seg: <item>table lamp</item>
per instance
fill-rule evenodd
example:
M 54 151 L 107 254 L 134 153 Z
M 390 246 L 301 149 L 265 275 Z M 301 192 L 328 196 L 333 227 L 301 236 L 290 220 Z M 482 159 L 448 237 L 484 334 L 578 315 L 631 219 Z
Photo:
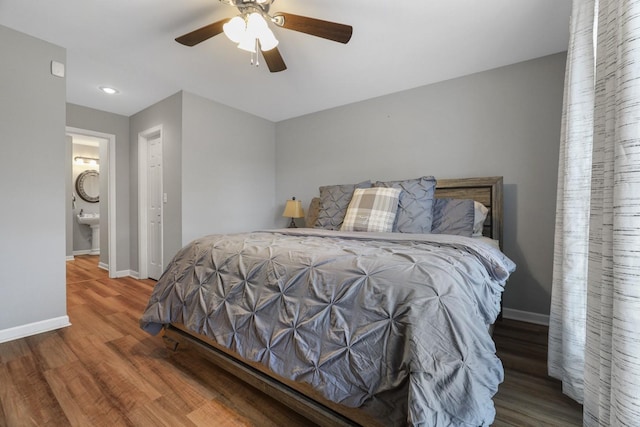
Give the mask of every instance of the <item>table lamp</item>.
M 296 200 L 293 196 L 291 200 L 287 200 L 284 211 L 282 216 L 292 218 L 288 228 L 297 228 L 294 219 L 297 218 L 304 218 L 304 211 L 300 200 Z

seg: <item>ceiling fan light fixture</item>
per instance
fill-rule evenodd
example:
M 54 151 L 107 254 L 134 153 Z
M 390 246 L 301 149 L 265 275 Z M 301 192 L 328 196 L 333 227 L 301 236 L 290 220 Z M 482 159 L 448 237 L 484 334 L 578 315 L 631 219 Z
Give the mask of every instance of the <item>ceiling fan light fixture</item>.
M 258 13 L 254 12 L 248 15 L 247 22 L 247 32 L 254 36 L 254 38 L 257 38 L 266 31 L 269 30 L 268 25 L 264 18 Z
M 246 24 L 243 18 L 236 16 L 230 20 L 230 21 L 223 25 L 223 30 L 226 36 L 232 41 L 236 43 L 240 43 L 243 39 L 246 33 Z
M 256 53 L 256 39 L 250 35 L 249 35 L 247 31 L 244 38 L 239 42 L 237 46 L 238 48 L 252 53 Z
M 276 47 L 279 43 L 272 31 L 268 27 L 265 32 L 259 36 L 260 47 L 262 51 L 268 51 Z
M 258 66 L 260 55 L 258 51 L 262 50 L 262 55 L 271 73 L 285 71 L 287 67 L 277 47 L 279 43 L 270 27 L 270 22 L 281 28 L 307 34 L 328 40 L 345 44 L 349 42 L 353 33 L 353 28 L 349 25 L 332 22 L 309 17 L 280 12 L 273 16 L 269 14 L 269 10 L 275 0 L 219 0 L 237 8 L 240 13 L 237 17 L 221 19 L 178 37 L 174 41 L 186 46 L 194 46 L 224 32 L 229 39 L 237 44 L 237 47 L 251 53 L 251 64 Z

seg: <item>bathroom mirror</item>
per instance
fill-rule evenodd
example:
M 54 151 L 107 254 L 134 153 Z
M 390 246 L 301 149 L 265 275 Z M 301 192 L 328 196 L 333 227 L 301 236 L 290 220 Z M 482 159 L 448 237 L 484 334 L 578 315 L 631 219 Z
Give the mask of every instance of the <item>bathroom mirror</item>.
M 95 170 L 88 170 L 79 174 L 75 184 L 78 195 L 84 200 L 90 203 L 95 203 L 99 202 L 99 173 Z

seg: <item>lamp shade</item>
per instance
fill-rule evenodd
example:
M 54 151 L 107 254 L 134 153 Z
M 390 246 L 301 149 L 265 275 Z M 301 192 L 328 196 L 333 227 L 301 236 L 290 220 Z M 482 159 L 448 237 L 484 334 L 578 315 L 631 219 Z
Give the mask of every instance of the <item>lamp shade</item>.
M 223 25 L 223 30 L 226 36 L 233 42 L 238 43 L 242 40 L 246 31 L 246 24 L 243 18 L 236 16 L 228 22 Z
M 302 207 L 301 201 L 295 200 L 295 196 L 292 200 L 287 200 L 284 211 L 282 215 L 283 217 L 296 218 L 300 218 L 304 217 L 304 211 Z
M 279 43 L 272 31 L 267 27 L 264 32 L 259 36 L 260 46 L 262 51 L 268 51 L 276 47 Z
M 243 38 L 237 46 L 238 48 L 252 53 L 256 53 L 256 39 L 248 33 L 247 31 L 243 37 Z
M 231 40 L 236 43 L 238 48 L 256 54 L 258 43 L 262 51 L 268 51 L 274 48 L 278 45 L 278 41 L 265 20 L 263 16 L 259 13 L 253 12 L 248 15 L 236 16 L 223 25 L 223 30 L 226 36 Z

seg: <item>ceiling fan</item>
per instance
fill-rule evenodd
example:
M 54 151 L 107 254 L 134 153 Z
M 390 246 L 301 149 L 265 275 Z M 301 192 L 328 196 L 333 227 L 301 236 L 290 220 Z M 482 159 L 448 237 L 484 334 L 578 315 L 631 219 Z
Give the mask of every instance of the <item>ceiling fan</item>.
M 269 21 L 279 27 L 312 35 L 345 44 L 350 40 L 353 30 L 351 26 L 298 15 L 280 12 L 270 15 L 268 11 L 275 0 L 220 0 L 221 2 L 235 7 L 240 11 L 240 15 L 233 18 L 221 20 L 205 26 L 183 35 L 175 39 L 178 43 L 188 46 L 194 46 L 223 32 L 227 35 L 229 39 L 237 43 L 239 48 L 252 53 L 252 63 L 258 64 L 258 51 L 262 52 L 265 61 L 271 73 L 286 70 L 286 65 L 277 47 L 278 41 L 268 26 Z

